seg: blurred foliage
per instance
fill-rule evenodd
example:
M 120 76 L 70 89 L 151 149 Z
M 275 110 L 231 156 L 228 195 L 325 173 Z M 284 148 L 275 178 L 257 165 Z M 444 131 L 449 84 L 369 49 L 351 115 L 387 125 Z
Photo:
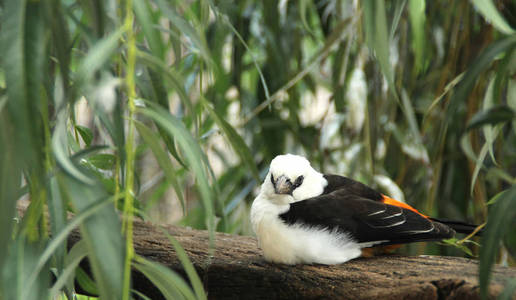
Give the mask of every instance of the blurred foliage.
M 45 299 L 64 292 L 70 299 L 75 279 L 107 300 L 143 296 L 131 293 L 129 271 L 131 264 L 147 276 L 170 299 L 207 297 L 186 255 L 181 256 L 191 284 L 163 266 L 136 256 L 132 248 L 132 215 L 156 221 L 241 234 L 249 234 L 248 207 L 272 157 L 287 152 L 306 155 L 317 169 L 358 179 L 433 216 L 488 224 L 480 252 L 481 287 L 484 294 L 492 263 L 500 256 L 505 264 L 515 264 L 515 221 L 516 145 L 516 2 L 508 0 L 448 1 L 400 0 L 339 1 L 335 0 L 265 1 L 192 0 L 58 1 L 1 0 L 0 5 L 0 244 L 9 247 L 0 247 L 1 299 Z M 404 252 L 455 255 L 479 252 L 475 242 L 447 241 L 457 248 L 434 244 L 410 245 Z M 65 237 L 79 226 L 83 241 L 68 250 Z M 76 265 L 86 254 L 92 263 L 93 281 Z M 16 203 L 20 200 L 30 203 L 24 217 L 17 216 Z M 76 213 L 67 221 L 66 212 Z M 57 279 L 51 282 L 51 271 Z

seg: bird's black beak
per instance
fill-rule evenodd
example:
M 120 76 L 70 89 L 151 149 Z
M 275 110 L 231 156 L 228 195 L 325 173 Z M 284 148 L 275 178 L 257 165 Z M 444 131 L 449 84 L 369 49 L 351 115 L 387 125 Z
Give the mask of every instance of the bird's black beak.
M 271 180 L 273 184 L 275 191 L 276 194 L 287 194 L 292 195 L 292 193 L 295 188 L 290 179 L 283 175 L 278 177 L 279 178 L 274 178 L 271 173 Z

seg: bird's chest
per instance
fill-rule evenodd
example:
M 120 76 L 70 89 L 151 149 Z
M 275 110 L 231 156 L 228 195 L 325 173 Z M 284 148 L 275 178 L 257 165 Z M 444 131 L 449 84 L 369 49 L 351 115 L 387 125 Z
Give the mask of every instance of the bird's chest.
M 285 263 L 294 263 L 296 260 L 296 256 L 298 243 L 293 238 L 296 234 L 278 218 L 272 218 L 264 217 L 257 225 L 255 229 L 257 234 L 260 246 L 264 253 L 265 258 L 270 261 Z

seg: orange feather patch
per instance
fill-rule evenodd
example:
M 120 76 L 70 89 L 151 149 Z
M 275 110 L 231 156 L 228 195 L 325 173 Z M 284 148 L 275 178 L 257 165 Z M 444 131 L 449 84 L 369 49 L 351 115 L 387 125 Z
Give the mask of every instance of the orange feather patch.
M 419 212 L 419 211 L 407 204 L 396 200 L 382 194 L 383 197 L 381 201 L 386 204 L 387 204 L 404 208 L 412 211 L 426 218 L 428 218 L 429 217 L 425 215 Z

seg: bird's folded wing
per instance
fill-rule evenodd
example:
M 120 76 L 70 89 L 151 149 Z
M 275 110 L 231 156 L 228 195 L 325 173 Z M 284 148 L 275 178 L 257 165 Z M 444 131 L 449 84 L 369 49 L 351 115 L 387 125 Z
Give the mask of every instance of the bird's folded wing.
M 327 228 L 350 235 L 357 243 L 366 243 L 377 242 L 382 245 L 434 240 L 452 237 L 454 233 L 452 229 L 442 224 L 430 220 L 410 210 L 361 197 L 341 189 L 330 193 L 290 204 L 290 210 L 279 216 L 286 224 L 299 224 L 311 227 Z

